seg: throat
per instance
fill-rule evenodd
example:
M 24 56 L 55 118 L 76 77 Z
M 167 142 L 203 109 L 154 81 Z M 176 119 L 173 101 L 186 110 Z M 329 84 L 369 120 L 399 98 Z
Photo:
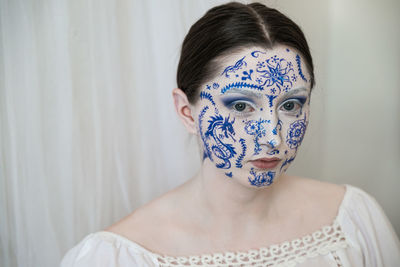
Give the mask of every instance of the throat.
M 277 184 L 263 189 L 246 187 L 233 179 L 228 178 L 221 173 L 214 171 L 212 167 L 210 172 L 207 167 L 202 169 L 191 181 L 187 194 L 190 195 L 190 205 L 186 203 L 194 214 L 194 218 L 198 225 L 206 231 L 211 231 L 215 229 L 234 232 L 238 231 L 245 232 L 247 228 L 252 227 L 258 228 L 271 222 L 275 222 L 284 216 L 280 213 L 285 205 L 284 197 Z

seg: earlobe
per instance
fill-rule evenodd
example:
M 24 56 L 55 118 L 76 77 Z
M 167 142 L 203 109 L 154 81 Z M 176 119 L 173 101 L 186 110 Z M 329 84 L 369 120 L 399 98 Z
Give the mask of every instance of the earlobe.
M 190 104 L 185 93 L 180 89 L 179 88 L 175 88 L 172 92 L 173 97 L 174 101 L 175 110 L 176 110 L 178 116 L 184 125 L 187 130 L 192 134 L 197 134 L 196 125 L 192 115 L 193 111 L 193 107 Z

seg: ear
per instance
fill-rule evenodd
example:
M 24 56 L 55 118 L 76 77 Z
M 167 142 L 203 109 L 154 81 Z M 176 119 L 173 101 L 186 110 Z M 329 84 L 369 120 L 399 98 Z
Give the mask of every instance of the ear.
M 197 134 L 197 130 L 195 122 L 192 115 L 193 109 L 193 108 L 190 104 L 185 93 L 180 89 L 179 88 L 175 88 L 172 92 L 173 97 L 174 101 L 175 110 L 176 110 L 178 116 L 190 134 Z

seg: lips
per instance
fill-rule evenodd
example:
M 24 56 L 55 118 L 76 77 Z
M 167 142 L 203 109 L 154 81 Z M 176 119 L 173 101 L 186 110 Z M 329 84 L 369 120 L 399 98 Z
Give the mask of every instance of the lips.
M 275 157 L 273 158 L 263 158 L 255 160 L 250 161 L 250 163 L 254 165 L 256 168 L 263 169 L 271 169 L 276 167 L 281 161 L 281 159 Z

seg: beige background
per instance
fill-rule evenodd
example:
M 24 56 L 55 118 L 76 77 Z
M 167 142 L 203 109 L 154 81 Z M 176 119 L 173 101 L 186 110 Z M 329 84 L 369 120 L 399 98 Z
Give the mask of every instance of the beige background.
M 0 266 L 45 267 L 56 266 L 65 252 L 87 234 L 102 229 L 144 203 L 183 182 L 198 169 L 199 159 L 194 139 L 187 135 L 174 113 L 170 91 L 174 86 L 180 45 L 191 24 L 213 6 L 227 1 L 151 0 L 0 0 L 0 241 Z M 399 195 L 400 181 L 400 74 L 400 2 L 396 0 L 326 0 L 295 0 L 265 1 L 287 14 L 303 28 L 311 46 L 316 68 L 317 85 L 313 93 L 311 123 L 299 154 L 289 172 L 295 174 L 338 183 L 347 183 L 360 187 L 374 196 L 383 207 L 398 233 L 400 229 Z
M 360 187 L 374 196 L 382 206 L 399 234 L 400 228 L 399 190 L 400 186 L 400 32 L 400 1 L 357 1 L 335 0 L 333 1 L 315 1 L 306 4 L 301 1 L 275 1 L 276 6 L 284 8 L 290 16 L 300 23 L 309 39 L 316 66 L 317 83 L 312 100 L 311 124 L 298 157 L 289 172 L 332 182 L 352 184 Z

